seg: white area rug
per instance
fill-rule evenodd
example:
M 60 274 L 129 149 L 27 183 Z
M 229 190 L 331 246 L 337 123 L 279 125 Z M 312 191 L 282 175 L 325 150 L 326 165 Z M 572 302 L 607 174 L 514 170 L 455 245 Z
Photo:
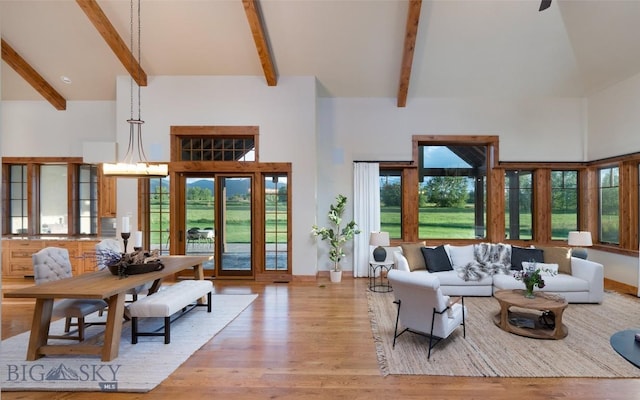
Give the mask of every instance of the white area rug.
M 136 346 L 130 343 L 130 323 L 124 325 L 118 358 L 109 362 L 102 362 L 98 356 L 76 356 L 44 357 L 34 361 L 25 361 L 29 331 L 0 342 L 0 387 L 2 391 L 103 391 L 146 392 L 157 386 L 194 353 L 233 320 L 256 299 L 258 295 L 212 295 L 212 313 L 207 313 L 206 307 L 198 307 L 175 321 L 171 324 L 171 344 L 165 345 L 163 336 L 151 337 L 140 337 Z M 141 330 L 146 330 L 146 324 L 152 323 L 156 326 L 162 325 L 162 319 L 140 319 Z M 55 334 L 63 332 L 64 321 L 60 320 L 52 323 L 50 333 Z M 100 325 L 88 329 L 104 329 Z

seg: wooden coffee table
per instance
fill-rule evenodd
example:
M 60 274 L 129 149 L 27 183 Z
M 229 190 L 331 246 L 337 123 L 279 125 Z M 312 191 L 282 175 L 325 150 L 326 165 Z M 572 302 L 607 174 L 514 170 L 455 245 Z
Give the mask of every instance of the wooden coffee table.
M 562 297 L 557 295 L 540 292 L 535 292 L 535 298 L 530 299 L 524 296 L 524 290 L 517 290 L 500 290 L 495 292 L 494 296 L 499 302 L 501 309 L 494 317 L 494 323 L 504 331 L 523 336 L 540 339 L 561 339 L 567 336 L 568 332 L 568 328 L 562 323 L 562 315 L 569 303 Z M 552 311 L 555 315 L 555 329 L 550 329 L 539 323 L 539 319 L 540 313 L 530 312 L 526 310 L 543 311 Z M 509 310 L 513 307 L 522 310 Z M 514 325 L 514 321 L 520 322 Z

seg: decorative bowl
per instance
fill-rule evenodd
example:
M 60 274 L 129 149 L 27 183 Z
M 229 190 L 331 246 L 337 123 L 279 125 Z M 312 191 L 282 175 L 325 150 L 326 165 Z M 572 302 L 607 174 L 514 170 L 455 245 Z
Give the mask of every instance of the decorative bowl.
M 131 264 L 126 267 L 124 271 L 124 275 L 133 275 L 147 273 L 162 270 L 164 267 L 163 263 L 157 262 L 156 263 L 136 264 Z M 117 264 L 108 265 L 109 271 L 114 275 L 119 276 L 119 265 Z

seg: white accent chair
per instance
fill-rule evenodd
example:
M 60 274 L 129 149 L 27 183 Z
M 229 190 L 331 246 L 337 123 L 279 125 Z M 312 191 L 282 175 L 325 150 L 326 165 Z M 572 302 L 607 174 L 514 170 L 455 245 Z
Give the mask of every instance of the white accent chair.
M 85 317 L 95 312 L 101 311 L 107 307 L 107 303 L 103 300 L 87 299 L 62 299 L 54 302 L 52 317 L 65 317 L 65 335 L 50 335 L 49 338 L 60 339 L 67 339 L 83 341 L 86 327 L 98 323 L 85 323 Z M 34 275 L 36 285 L 58 280 L 72 277 L 72 270 L 68 250 L 64 248 L 50 247 L 46 247 L 35 253 L 32 256 Z M 68 334 L 72 325 L 77 326 L 78 336 L 72 336 Z M 73 323 L 71 318 L 76 318 L 77 322 Z
M 438 277 L 415 274 L 406 271 L 392 270 L 388 272 L 388 278 L 393 290 L 397 312 L 393 346 L 395 348 L 396 339 L 403 333 L 407 331 L 429 337 L 428 359 L 430 358 L 431 350 L 442 340 L 450 336 L 459 326 L 463 326 L 463 337 L 466 337 L 466 331 L 465 320 L 468 312 L 464 304 L 464 298 L 461 297 L 453 303 L 449 296 L 442 295 Z M 401 324 L 405 329 L 398 333 L 398 325 Z

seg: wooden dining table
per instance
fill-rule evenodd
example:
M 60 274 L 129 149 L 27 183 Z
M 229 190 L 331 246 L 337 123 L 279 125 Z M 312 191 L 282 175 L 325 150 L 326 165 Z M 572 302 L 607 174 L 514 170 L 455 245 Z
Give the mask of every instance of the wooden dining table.
M 12 298 L 35 298 L 36 300 L 26 360 L 32 361 L 44 356 L 73 354 L 100 355 L 102 361 L 110 361 L 118 357 L 123 324 L 126 292 L 131 289 L 150 282 L 154 282 L 148 292 L 153 293 L 159 288 L 164 278 L 186 269 L 193 269 L 195 279 L 204 279 L 203 263 L 209 260 L 210 256 L 185 256 L 178 255 L 161 257 L 164 268 L 158 271 L 120 277 L 112 274 L 108 269 L 79 275 L 73 277 L 5 292 L 3 297 Z M 48 339 L 54 300 L 63 299 L 104 299 L 108 304 L 108 308 L 103 345 L 82 342 L 68 345 L 48 344 Z

